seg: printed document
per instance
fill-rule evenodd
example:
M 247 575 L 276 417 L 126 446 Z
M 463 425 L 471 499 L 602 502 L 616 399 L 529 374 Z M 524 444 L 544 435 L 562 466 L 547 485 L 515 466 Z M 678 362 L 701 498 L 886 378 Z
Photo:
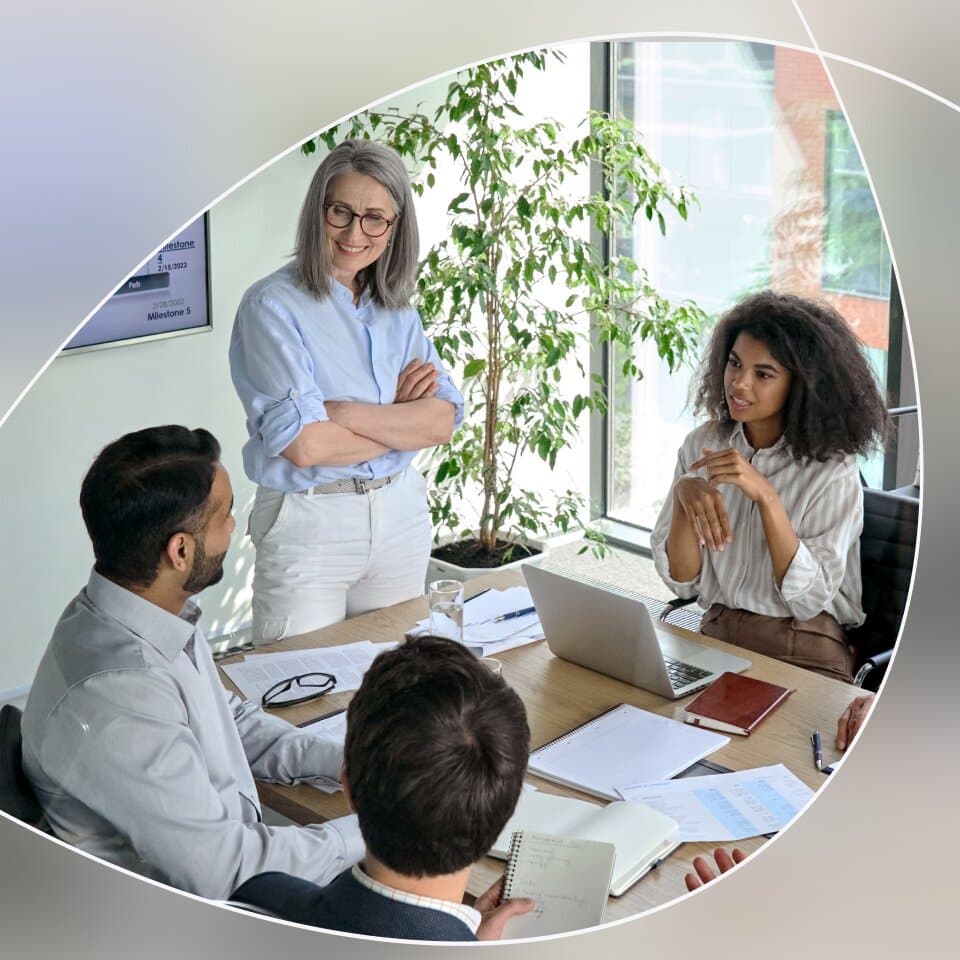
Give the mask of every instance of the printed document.
M 728 842 L 780 831 L 801 810 L 813 795 L 813 791 L 781 764 L 771 766 L 708 776 L 693 776 L 656 783 L 616 787 L 623 799 L 648 805 L 678 822 L 679 830 L 676 839 L 682 841 Z
M 226 665 L 221 668 L 249 700 L 259 701 L 267 690 L 278 682 L 295 676 L 313 672 L 332 673 L 336 678 L 335 693 L 357 690 L 365 672 L 377 655 L 397 645 L 393 643 L 374 643 L 366 640 L 342 645 L 294 651 L 247 655 L 242 662 Z

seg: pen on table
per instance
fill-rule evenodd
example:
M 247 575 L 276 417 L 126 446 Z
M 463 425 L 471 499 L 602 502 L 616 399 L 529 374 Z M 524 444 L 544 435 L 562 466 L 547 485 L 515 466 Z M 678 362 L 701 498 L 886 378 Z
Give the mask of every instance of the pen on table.
M 811 744 L 813 749 L 814 761 L 816 767 L 819 771 L 823 771 L 822 752 L 822 748 L 821 735 L 819 730 L 815 730 L 811 736 Z
M 492 622 L 496 623 L 528 615 L 537 612 L 534 606 L 529 607 L 514 611 L 508 612 L 492 618 Z
M 482 590 L 470 597 L 465 600 L 464 603 L 468 603 L 489 592 L 492 589 L 488 587 Z
M 490 623 L 497 623 L 529 615 L 536 612 L 536 607 L 529 607 L 523 609 L 509 612 L 490 618 L 465 623 L 465 626 L 473 627 L 483 625 Z

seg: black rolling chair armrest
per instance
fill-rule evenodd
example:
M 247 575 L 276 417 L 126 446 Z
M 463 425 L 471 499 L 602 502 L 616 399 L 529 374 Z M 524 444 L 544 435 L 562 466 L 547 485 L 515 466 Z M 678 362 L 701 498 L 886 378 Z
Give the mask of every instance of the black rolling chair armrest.
M 865 660 L 857 672 L 854 678 L 854 686 L 863 687 L 868 677 L 874 670 L 885 669 L 892 656 L 893 650 L 892 648 L 876 654 Z
M 698 598 L 696 595 L 690 598 L 676 598 L 668 602 L 658 616 L 659 622 L 667 622 L 670 615 L 677 610 L 696 602 Z

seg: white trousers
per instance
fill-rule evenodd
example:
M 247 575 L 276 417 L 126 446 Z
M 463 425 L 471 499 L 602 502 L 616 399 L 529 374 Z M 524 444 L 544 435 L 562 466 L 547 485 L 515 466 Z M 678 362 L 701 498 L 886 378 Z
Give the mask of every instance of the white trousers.
M 258 486 L 247 529 L 256 551 L 253 585 L 253 641 L 257 646 L 319 628 L 353 616 L 422 595 L 432 536 L 424 477 L 410 466 L 392 483 L 367 493 L 310 494 L 281 492 Z

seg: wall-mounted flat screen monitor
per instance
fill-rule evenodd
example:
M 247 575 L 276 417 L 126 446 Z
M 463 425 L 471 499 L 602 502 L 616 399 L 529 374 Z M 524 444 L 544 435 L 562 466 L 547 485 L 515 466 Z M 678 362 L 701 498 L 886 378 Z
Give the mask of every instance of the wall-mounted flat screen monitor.
M 68 353 L 203 331 L 211 328 L 207 216 L 203 215 L 193 222 L 155 254 L 135 275 L 130 277 L 83 326 L 62 351 Z

